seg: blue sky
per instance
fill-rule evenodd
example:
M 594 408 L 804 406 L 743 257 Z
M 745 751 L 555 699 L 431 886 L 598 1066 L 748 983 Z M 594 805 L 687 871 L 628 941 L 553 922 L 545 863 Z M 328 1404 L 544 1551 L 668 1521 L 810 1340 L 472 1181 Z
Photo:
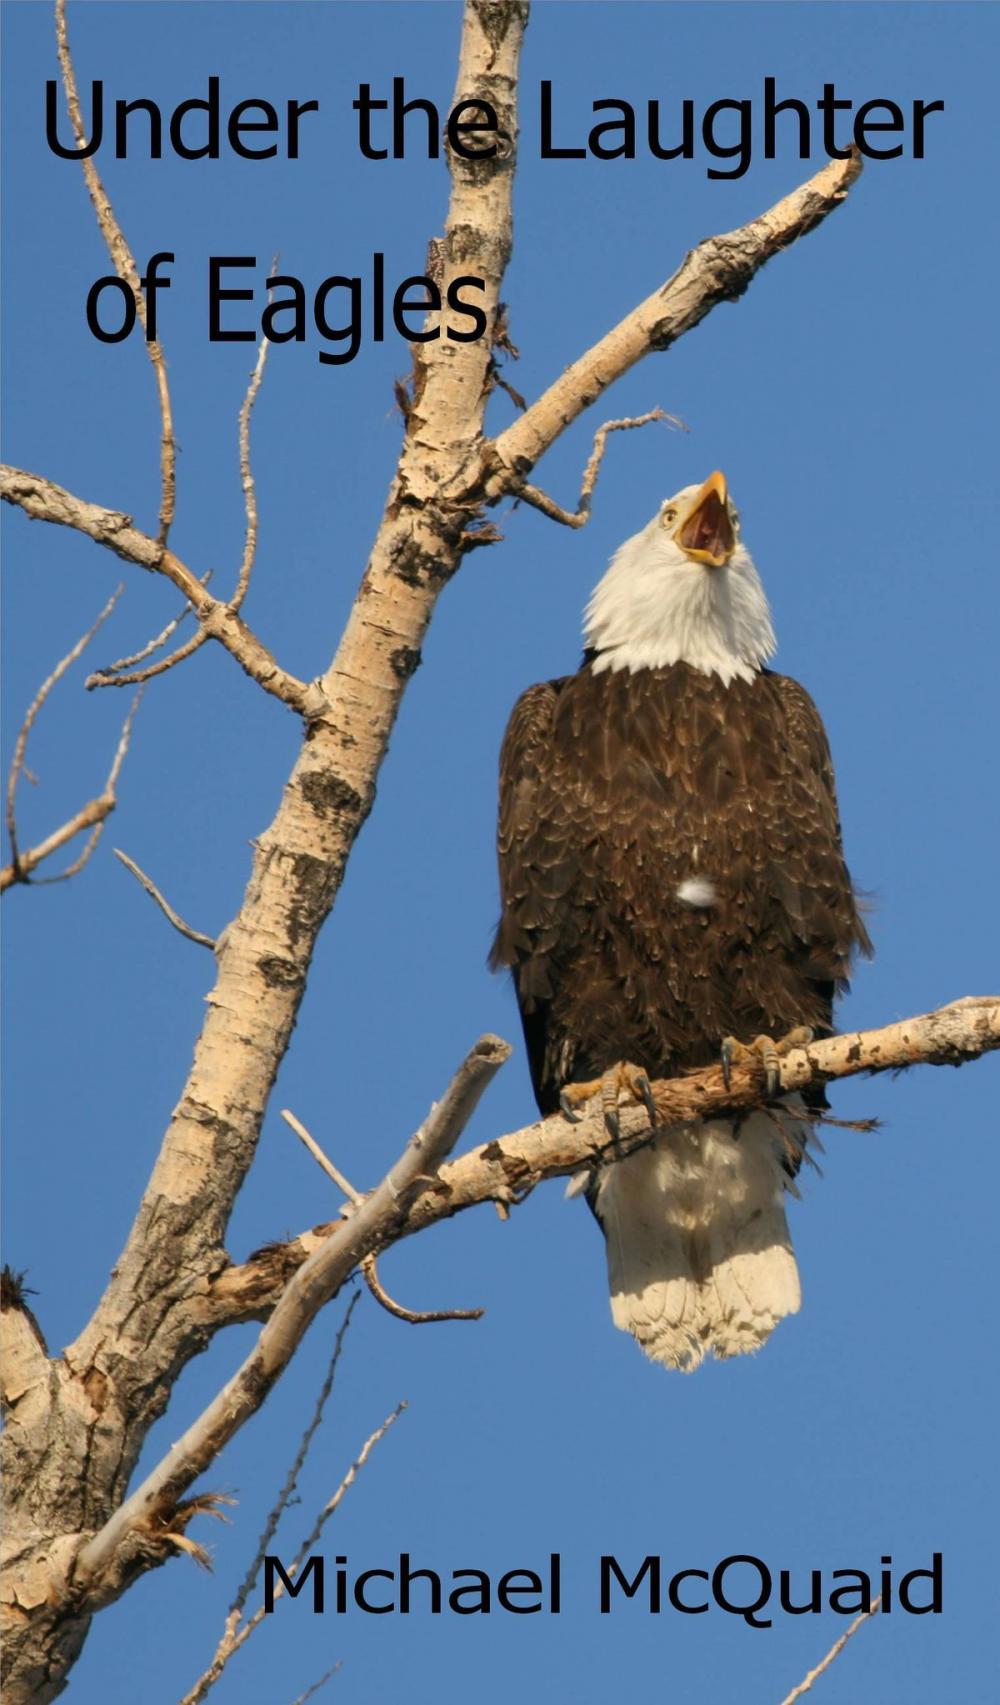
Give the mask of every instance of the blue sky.
M 377 1181 L 477 1033 L 495 1029 L 519 1044 L 468 1133 L 478 1141 L 528 1122 L 533 1109 L 511 990 L 484 969 L 497 903 L 493 848 L 496 755 L 508 709 L 525 684 L 576 666 L 581 608 L 613 549 L 673 490 L 724 467 L 772 602 L 783 668 L 810 687 L 831 734 L 851 871 L 870 896 L 877 959 L 859 969 L 841 1024 L 881 1023 L 996 984 L 995 850 L 996 444 L 996 8 L 976 5 L 624 5 L 538 5 L 527 34 L 515 253 L 504 290 L 521 359 L 509 377 L 529 398 L 672 270 L 693 242 L 754 216 L 807 173 L 790 144 L 734 181 L 707 180 L 706 161 L 540 162 L 534 114 L 543 77 L 582 130 L 593 99 L 760 98 L 764 76 L 809 103 L 829 80 L 851 99 L 944 100 L 922 159 L 870 164 L 847 206 L 667 355 L 646 360 L 610 393 L 606 416 L 666 407 L 689 425 L 611 442 L 590 527 L 570 534 L 524 508 L 500 513 L 505 543 L 473 554 L 442 599 L 313 977 L 229 1242 L 234 1256 L 330 1216 L 330 1190 L 277 1116 L 292 1106 L 360 1188 Z M 917 1705 L 988 1692 L 995 1448 L 995 1065 L 842 1085 L 835 1112 L 885 1120 L 877 1136 L 830 1130 L 824 1169 L 790 1208 L 805 1303 L 758 1357 L 680 1377 L 651 1366 L 609 1320 L 601 1239 L 585 1210 L 548 1185 L 503 1226 L 486 1210 L 431 1231 L 385 1258 L 384 1281 L 412 1306 L 486 1306 L 480 1325 L 408 1329 L 363 1300 L 283 1555 L 396 1399 L 411 1404 L 336 1516 L 324 1549 L 370 1568 L 407 1551 L 427 1566 L 503 1570 L 564 1554 L 564 1609 L 559 1618 L 275 1617 L 215 1691 L 221 1705 L 281 1705 L 340 1657 L 336 1689 L 356 1700 L 507 1701 L 513 1692 L 596 1705 L 627 1689 L 700 1705 L 772 1705 L 843 1630 L 838 1617 L 783 1617 L 761 1632 L 717 1611 L 699 1618 L 596 1613 L 597 1559 L 662 1553 L 669 1572 L 745 1551 L 798 1571 L 946 1561 L 943 1616 L 881 1618 L 819 1684 L 828 1703 L 901 1699 Z M 187 1067 L 212 969 L 208 957 L 170 931 L 110 852 L 130 852 L 196 927 L 217 934 L 236 909 L 248 872 L 248 841 L 269 823 L 297 744 L 294 720 L 212 647 L 147 692 L 105 843 L 81 879 L 6 899 L 6 1242 L 55 1349 L 78 1334 L 116 1257 Z M 364 273 L 381 250 L 390 281 L 419 272 L 447 202 L 444 164 L 359 158 L 350 103 L 361 80 L 450 103 L 460 14 L 456 5 L 90 4 L 70 9 L 78 77 L 170 108 L 221 76 L 223 99 L 320 99 L 296 162 L 99 160 L 136 256 L 174 250 L 173 286 L 161 306 L 180 452 L 176 550 L 223 589 L 235 574 L 243 539 L 235 422 L 253 350 L 207 342 L 208 255 L 272 255 L 314 288 L 330 273 Z M 154 525 L 158 497 L 156 396 L 140 344 L 99 345 L 83 321 L 87 289 L 108 267 L 77 169 L 44 146 L 44 80 L 57 74 L 48 6 L 8 4 L 6 31 L 5 458 Z M 317 339 L 273 350 L 253 429 L 262 536 L 246 616 L 283 663 L 308 678 L 329 660 L 372 541 L 400 439 L 391 381 L 407 369 L 406 345 L 391 335 L 343 367 L 320 366 Z M 70 1694 L 84 1705 L 176 1700 L 203 1667 L 318 1386 L 342 1304 L 317 1323 L 288 1378 L 205 1480 L 240 1496 L 233 1526 L 215 1531 L 212 1579 L 182 1561 L 150 1577 L 96 1622 Z M 37 686 L 109 596 L 121 566 L 88 542 L 6 513 L 6 749 Z M 34 734 L 21 804 L 22 839 L 37 840 L 101 784 L 124 710 L 123 694 L 84 695 L 82 665 L 55 692 Z M 126 568 L 127 593 L 89 660 L 98 664 L 141 645 L 177 608 L 171 589 Z M 188 1368 L 143 1460 L 149 1466 L 241 1359 L 251 1335 L 240 1330 Z M 597 417 L 569 431 L 538 469 L 539 483 L 571 504 Z

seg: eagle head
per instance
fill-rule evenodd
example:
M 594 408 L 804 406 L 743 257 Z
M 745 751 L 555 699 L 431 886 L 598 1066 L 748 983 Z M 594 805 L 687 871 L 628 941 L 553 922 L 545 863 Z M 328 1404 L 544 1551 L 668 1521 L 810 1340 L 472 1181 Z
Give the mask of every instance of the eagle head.
M 703 672 L 718 674 L 726 685 L 733 679 L 751 679 L 776 647 L 768 603 L 752 559 L 741 537 L 740 519 L 723 474 L 715 470 L 702 485 L 689 485 L 664 502 L 646 528 L 621 544 L 587 606 L 584 643 L 595 655 L 592 666 L 595 671 L 663 667 L 681 661 Z

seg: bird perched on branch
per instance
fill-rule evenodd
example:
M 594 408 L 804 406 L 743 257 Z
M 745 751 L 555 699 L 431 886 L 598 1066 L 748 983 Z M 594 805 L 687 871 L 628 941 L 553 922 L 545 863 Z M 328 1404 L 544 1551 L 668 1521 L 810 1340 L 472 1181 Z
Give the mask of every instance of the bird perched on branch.
M 578 1118 L 580 1105 L 600 1094 L 612 1139 L 622 1099 L 644 1101 L 655 1124 L 649 1083 L 756 1050 L 766 1064 L 770 1106 L 744 1117 L 716 1117 L 659 1130 L 650 1145 L 587 1174 L 585 1191 L 606 1237 L 613 1317 L 655 1361 L 680 1369 L 759 1348 L 779 1320 L 799 1308 L 800 1286 L 783 1204 L 810 1140 L 810 1107 L 797 1097 L 775 1097 L 781 1052 L 831 1030 L 833 998 L 844 986 L 854 951 L 872 951 L 844 860 L 830 754 L 818 711 L 802 686 L 764 666 L 776 647 L 769 608 L 723 474 L 671 497 L 644 529 L 621 545 L 586 609 L 584 659 L 576 674 L 532 686 L 515 704 L 502 746 L 498 842 L 502 911 L 490 963 L 512 970 L 539 1109 Z

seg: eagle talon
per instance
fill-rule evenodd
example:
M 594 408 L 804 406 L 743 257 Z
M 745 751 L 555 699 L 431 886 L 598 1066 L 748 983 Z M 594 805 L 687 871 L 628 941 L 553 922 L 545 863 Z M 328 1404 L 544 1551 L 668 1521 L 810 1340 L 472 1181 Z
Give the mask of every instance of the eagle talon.
M 731 1089 L 732 1065 L 737 1045 L 732 1037 L 728 1037 L 723 1040 L 720 1052 L 720 1061 L 724 1085 L 727 1092 Z
M 604 1121 L 605 1127 L 616 1148 L 620 1145 L 620 1118 L 616 1108 L 607 1108 L 604 1112 Z
M 793 1029 L 777 1040 L 767 1035 L 759 1035 L 747 1045 L 732 1037 L 724 1038 L 720 1052 L 720 1060 L 725 1089 L 730 1090 L 733 1060 L 756 1061 L 758 1068 L 763 1068 L 764 1077 L 763 1086 L 765 1103 L 773 1101 L 781 1091 L 781 1059 L 794 1048 L 808 1045 L 814 1034 L 809 1027 L 802 1026 Z
M 562 1090 L 559 1099 L 560 1109 L 563 1115 L 569 1122 L 578 1123 L 582 1121 L 583 1115 L 573 1104 L 566 1090 Z
M 657 1112 L 649 1079 L 645 1073 L 640 1073 L 635 1080 L 634 1087 L 645 1108 L 651 1127 L 655 1128 L 657 1121 Z

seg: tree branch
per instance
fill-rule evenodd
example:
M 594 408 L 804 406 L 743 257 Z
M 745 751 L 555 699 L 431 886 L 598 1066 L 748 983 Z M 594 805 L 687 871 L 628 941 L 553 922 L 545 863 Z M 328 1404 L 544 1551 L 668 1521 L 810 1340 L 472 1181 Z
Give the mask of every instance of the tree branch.
M 39 690 L 25 718 L 18 736 L 7 785 L 7 827 L 13 855 L 11 862 L 0 870 L 0 893 L 17 883 L 30 883 L 34 870 L 79 834 L 88 829 L 92 830 L 79 856 L 57 875 L 41 878 L 40 883 L 62 882 L 77 874 L 88 862 L 101 836 L 105 821 L 117 806 L 117 783 L 130 743 L 134 721 L 142 696 L 142 688 L 134 697 L 124 722 L 110 769 L 101 794 L 88 802 L 43 841 L 24 853 L 19 850 L 16 819 L 15 798 L 17 782 L 24 769 L 24 759 L 28 733 L 50 690 L 66 669 L 79 655 L 113 608 L 123 588 L 119 586 L 89 631 L 61 661 Z
M 668 423 L 676 427 L 682 425 L 676 418 L 667 414 L 662 408 L 657 407 L 640 416 L 610 420 L 604 423 L 595 434 L 591 454 L 585 467 L 576 511 L 567 511 L 545 493 L 526 481 L 517 486 L 517 497 L 537 508 L 549 518 L 574 529 L 582 528 L 590 519 L 593 495 L 604 454 L 608 435 L 613 432 L 638 428 L 653 422 Z
M 642 1108 L 622 1108 L 619 1150 L 608 1139 L 599 1097 L 590 1103 L 580 1123 L 571 1123 L 558 1113 L 475 1148 L 442 1167 L 434 1181 L 416 1194 L 404 1218 L 376 1227 L 369 1248 L 372 1254 L 458 1212 L 491 1201 L 516 1206 L 543 1181 L 611 1162 L 647 1144 L 652 1133 Z M 916 1065 L 961 1065 L 1000 1047 L 1000 997 L 966 997 L 932 1012 L 876 1029 L 842 1034 L 790 1052 L 780 1060 L 781 1093 L 792 1093 L 858 1074 L 905 1070 Z M 244 1264 L 227 1268 L 212 1281 L 207 1292 L 190 1299 L 202 1324 L 226 1325 L 267 1314 L 295 1267 L 307 1261 L 330 1233 L 330 1225 L 319 1225 L 287 1243 L 270 1245 Z M 745 1112 L 764 1105 L 764 1064 L 753 1060 L 734 1063 L 728 1090 L 719 1066 L 651 1085 L 659 1120 L 666 1126 L 716 1116 L 722 1111 Z
M 117 274 L 130 287 L 142 331 L 147 332 L 146 307 L 137 266 L 91 155 L 81 158 L 82 169 L 97 221 Z M 158 541 L 165 548 L 175 511 L 176 483 L 176 449 L 173 430 L 171 403 L 164 356 L 158 340 L 146 337 L 145 346 L 155 375 L 161 419 L 161 495 Z M 55 0 L 55 23 L 57 48 L 71 124 L 79 150 L 86 147 L 87 139 L 80 111 L 73 64 L 69 46 L 65 12 L 66 0 Z
M 5 465 L 0 467 L 0 498 L 19 508 L 31 519 L 67 526 L 114 552 L 119 557 L 154 573 L 163 574 L 182 592 L 198 618 L 204 633 L 217 641 L 236 658 L 246 673 L 268 692 L 304 716 L 317 716 L 324 703 L 318 691 L 282 669 L 233 608 L 210 595 L 205 584 L 174 553 L 135 527 L 129 515 L 89 503 L 43 477 Z
M 182 936 L 196 944 L 214 951 L 216 944 L 214 939 L 188 926 L 166 899 L 145 872 L 126 854 L 120 849 L 114 848 L 115 855 L 123 865 L 135 878 L 156 903 L 172 925 Z
M 780 1705 L 793 1705 L 811 1689 L 815 1681 L 829 1668 L 861 1626 L 877 1612 L 882 1602 L 882 1595 L 880 1594 L 871 1603 L 869 1608 L 856 1616 L 843 1634 L 837 1639 L 820 1663 L 808 1672 L 801 1682 L 790 1691 L 782 1701 Z
M 562 432 L 618 379 L 648 353 L 666 350 L 721 302 L 738 300 L 765 262 L 810 232 L 843 203 L 862 170 L 862 156 L 855 149 L 847 160 L 834 160 L 747 226 L 705 240 L 687 254 L 676 272 L 561 375 L 551 387 L 486 448 L 497 467 L 488 487 L 491 502 L 511 492 Z
M 244 547 L 235 590 L 228 607 L 234 612 L 238 612 L 246 595 L 255 559 L 258 535 L 258 515 L 255 483 L 250 458 L 250 419 L 262 382 L 270 344 L 267 338 L 262 336 L 256 360 L 238 416 L 238 438 L 240 477 L 244 496 L 246 523 Z M 268 303 L 273 300 L 273 289 L 267 291 Z M 276 257 L 272 264 L 272 274 L 278 262 Z
M 163 647 L 193 608 L 187 601 L 182 608 L 161 631 L 138 650 L 98 669 L 86 679 L 84 684 L 88 691 L 98 687 L 111 686 L 120 687 L 132 684 L 141 684 L 172 667 L 189 655 L 209 638 L 201 629 L 174 653 L 144 669 L 133 672 L 135 665 L 141 663 Z M 206 585 L 211 577 L 211 569 L 202 578 L 202 584 Z
M 371 1453 L 406 1408 L 406 1402 L 400 1402 L 365 1442 L 335 1491 L 320 1512 L 310 1532 L 300 1545 L 287 1570 L 289 1577 L 294 1579 L 305 1558 L 314 1547 L 326 1523 L 333 1515 L 366 1463 Z M 266 1612 L 261 1606 L 240 1626 L 241 1612 L 230 1611 L 224 1634 L 211 1664 L 178 1705 L 199 1705 L 232 1657 L 260 1624 Z M 285 1589 L 280 1579 L 275 1585 L 274 1598 L 284 1596 Z

